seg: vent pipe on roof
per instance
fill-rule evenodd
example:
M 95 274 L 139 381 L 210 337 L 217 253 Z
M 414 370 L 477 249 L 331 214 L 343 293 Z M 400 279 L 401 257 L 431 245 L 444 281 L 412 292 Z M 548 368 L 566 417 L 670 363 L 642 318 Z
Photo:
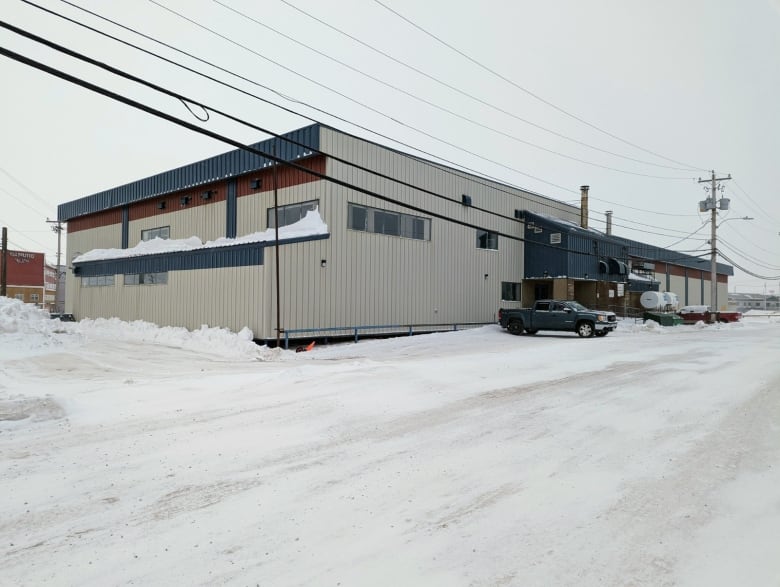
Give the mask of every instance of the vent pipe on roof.
M 613 211 L 609 210 L 605 212 L 606 218 L 606 235 L 611 236 L 612 234 L 612 217 Z
M 587 230 L 588 226 L 588 196 L 589 186 L 584 185 L 580 187 L 581 191 L 581 227 Z

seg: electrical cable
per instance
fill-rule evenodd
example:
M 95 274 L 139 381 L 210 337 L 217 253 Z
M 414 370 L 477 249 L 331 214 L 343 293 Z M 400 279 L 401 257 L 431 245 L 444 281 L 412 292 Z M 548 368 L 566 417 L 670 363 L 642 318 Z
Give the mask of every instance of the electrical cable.
M 718 237 L 717 244 L 722 245 L 728 249 L 734 254 L 741 256 L 748 261 L 764 269 L 776 270 L 780 271 L 780 266 L 774 266 L 766 264 L 764 261 L 759 260 L 724 240 L 722 237 Z
M 267 61 L 307 81 L 336 94 L 345 99 L 371 111 L 403 127 L 454 147 L 456 146 L 446 142 L 414 125 L 405 122 L 346 94 L 282 64 L 191 18 L 155 0 L 146 0 L 149 2 L 210 33 Z M 653 179 L 674 180 L 683 180 L 687 181 L 693 178 L 685 177 L 658 176 L 623 170 L 591 162 L 557 152 L 523 140 L 493 128 L 485 126 L 470 119 L 456 114 L 424 100 L 394 86 L 389 86 L 395 89 L 448 113 L 471 123 L 476 124 L 511 139 L 556 155 L 585 164 L 616 172 Z M 368 76 L 383 84 L 390 85 L 376 78 Z M 476 157 L 475 153 L 470 153 Z M 307 45 L 303 45 L 310 49 Z
M 766 276 L 758 274 L 754 272 L 743 267 L 731 259 L 724 253 L 718 249 L 718 254 L 732 265 L 743 272 L 753 277 L 767 281 L 773 281 L 780 280 L 780 275 L 774 276 Z
M 694 166 L 669 158 L 631 142 L 605 130 L 571 113 L 525 88 L 498 72 L 488 67 L 452 45 L 408 19 L 379 0 L 373 1 L 426 35 L 434 39 L 441 44 L 465 58 L 474 64 L 537 100 L 565 115 L 616 140 L 647 153 L 678 165 L 682 165 L 691 170 L 709 171 L 701 167 Z
M 286 100 L 299 104 L 376 136 L 457 168 L 463 169 L 493 181 L 506 184 L 508 182 L 430 152 L 315 106 L 305 101 L 288 96 L 276 90 L 188 52 L 161 41 L 125 25 L 65 0 L 59 0 L 63 3 L 176 52 L 268 91 Z M 329 127 L 326 123 L 226 83 L 220 80 L 104 32 L 37 4 L 29 0 L 20 0 L 26 4 L 143 52 L 200 76 L 310 121 Z M 431 135 L 434 140 L 485 161 L 566 192 L 579 193 L 574 190 L 484 157 L 457 145 Z M 419 159 L 448 173 L 455 174 L 440 163 L 435 163 Z M 530 190 L 512 185 L 517 189 L 536 195 L 545 197 Z M 407 157 L 416 158 L 406 153 L 395 151 Z
M 91 31 L 126 45 L 209 80 L 316 123 L 329 126 L 316 119 L 256 95 L 160 55 L 51 10 L 40 6 L 29 0 L 21 0 L 27 4 Z M 265 86 L 225 68 L 170 45 L 127 26 L 65 0 L 59 0 L 64 3 L 130 32 L 245 81 L 284 97 L 284 95 L 270 87 Z M 338 116 L 301 101 L 293 100 L 315 110 L 380 137 L 431 157 L 482 176 L 501 184 L 503 181 L 468 167 L 446 159 Z M 394 150 L 397 154 L 423 162 L 452 175 L 460 176 L 458 172 L 451 170 L 437 163 L 432 163 L 400 151 Z M 562 190 L 577 193 L 572 190 L 512 168 L 509 169 Z M 474 180 L 478 184 L 514 197 L 520 196 L 496 186 Z M 673 216 L 685 216 L 681 215 L 666 214 L 638 208 L 631 208 L 638 211 Z M 533 195 L 549 198 L 517 186 L 510 186 Z M 572 211 L 550 205 L 551 208 L 564 212 L 571 213 Z
M 734 178 L 733 182 L 737 187 L 745 196 L 749 201 L 753 203 L 760 212 L 767 218 L 773 221 L 776 225 L 780 223 L 780 221 L 773 217 L 762 208 Z
M 190 130 L 235 147 L 264 157 L 276 163 L 298 170 L 334 184 L 369 196 L 455 224 L 478 230 L 486 230 L 482 226 L 449 217 L 443 214 L 425 209 L 415 205 L 399 201 L 395 199 L 310 169 L 292 162 L 285 161 L 277 156 L 247 145 L 223 135 L 196 125 L 117 93 L 2 47 L 0 47 L 0 54 L 19 62 L 109 98 Z M 564 249 L 547 243 L 535 242 L 534 245 L 552 248 L 559 251 L 563 250 L 570 253 L 591 256 L 593 252 Z M 489 231 L 499 236 L 524 243 L 525 238 L 496 231 Z M 163 89 L 164 93 L 193 102 L 185 97 Z M 16 29 L 11 25 L 0 22 L 3 28 Z M 25 37 L 36 36 L 22 31 Z M 47 41 L 46 45 L 57 45 Z M 133 78 L 128 74 L 124 73 L 123 76 Z M 67 49 L 67 53 L 76 53 Z M 96 61 L 87 57 L 88 61 Z
M 0 171 L 19 186 L 23 189 L 29 194 L 35 198 L 45 206 L 49 206 L 52 205 L 48 202 L 41 196 L 31 189 L 20 180 L 13 175 L 8 171 L 2 167 L 0 167 Z
M 657 176 L 623 170 L 589 161 L 547 148 L 477 121 L 417 95 L 342 61 L 283 32 L 227 4 L 221 0 L 211 0 L 216 4 L 237 15 L 350 70 L 440 111 L 517 142 L 564 158 L 601 168 L 622 173 L 660 179 L 690 179 L 686 178 Z M 682 171 L 691 171 L 687 168 L 675 167 L 649 162 L 615 153 L 571 138 L 525 119 L 425 73 L 398 60 L 392 59 L 395 61 L 483 105 L 517 120 L 558 137 L 609 155 L 648 165 Z M 358 41 L 363 45 L 373 49 L 369 44 Z M 390 58 L 387 54 L 375 49 L 374 50 Z M 302 11 L 286 2 L 285 3 L 297 10 Z
M 181 101 L 196 102 L 191 99 L 126 73 L 122 71 L 70 50 L 13 26 L 2 22 L 3 27 L 57 50 L 121 76 L 166 94 Z M 241 123 L 266 133 L 295 144 L 301 144 L 285 138 L 267 129 L 255 126 L 240 120 L 228 114 L 212 108 L 213 111 L 230 119 Z M 427 193 L 431 195 L 453 201 L 451 199 L 418 187 L 411 184 L 407 184 L 396 179 L 365 168 L 361 168 L 364 171 Z M 482 208 L 481 211 L 510 220 L 514 219 Z M 360 168 L 349 161 L 341 160 L 345 164 Z M 204 106 L 199 104 L 205 111 L 209 110 Z M 631 248 L 639 248 L 632 245 Z M 670 236 L 664 234 L 660 236 Z
M 702 228 L 708 224 L 708 221 L 703 222 L 698 228 L 683 238 L 669 245 L 662 248 L 670 248 L 686 240 L 687 240 L 695 234 L 699 232 Z

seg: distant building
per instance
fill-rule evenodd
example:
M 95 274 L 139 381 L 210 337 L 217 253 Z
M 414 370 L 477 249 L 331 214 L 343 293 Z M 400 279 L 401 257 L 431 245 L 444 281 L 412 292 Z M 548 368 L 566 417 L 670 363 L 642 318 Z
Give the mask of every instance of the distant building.
M 737 293 L 729 293 L 729 307 L 737 311 L 744 313 L 753 310 L 780 311 L 780 298 L 776 295 Z
M 45 263 L 45 253 L 13 250 L 7 250 L 7 256 L 8 262 L 6 278 L 7 282 L 6 296 L 39 306 L 48 310 L 53 310 L 56 301 L 55 297 L 57 278 L 57 272 L 56 268 Z M 2 256 L 0 256 L 0 271 L 2 271 Z

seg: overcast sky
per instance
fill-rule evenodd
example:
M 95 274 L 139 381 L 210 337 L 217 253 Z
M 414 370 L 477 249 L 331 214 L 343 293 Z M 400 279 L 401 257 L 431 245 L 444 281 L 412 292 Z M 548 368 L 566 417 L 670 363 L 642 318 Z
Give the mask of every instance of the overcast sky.
M 318 120 L 374 141 L 442 160 L 563 201 L 579 202 L 579 185 L 591 185 L 590 226 L 604 230 L 606 210 L 614 210 L 614 234 L 695 254 L 709 250 L 709 217 L 698 213 L 696 204 L 707 196 L 697 179 L 709 177 L 709 169 L 734 179 L 721 183 L 732 210 L 720 213 L 719 246 L 732 261 L 759 276 L 780 277 L 780 199 L 777 194 L 780 141 L 780 0 L 661 0 L 649 3 L 630 0 L 483 1 L 345 0 L 181 0 L 162 2 L 181 17 L 148 0 L 119 1 L 75 0 L 78 5 L 251 80 L 244 81 L 124 30 L 58 0 L 33 0 L 40 5 L 182 63 L 303 115 L 291 114 L 125 46 L 17 0 L 1 0 L 4 21 L 125 70 L 280 134 Z M 58 204 L 232 149 L 0 55 L 3 90 L 0 96 L 0 225 L 9 227 L 10 247 L 45 252 L 53 262 L 57 240 L 45 219 L 55 219 Z M 74 61 L 2 29 L 0 45 L 192 122 L 198 122 L 181 103 Z M 736 269 L 728 290 L 746 292 L 779 291 L 780 279 L 768 280 Z M 268 136 L 212 114 L 205 126 L 243 142 L 255 142 Z

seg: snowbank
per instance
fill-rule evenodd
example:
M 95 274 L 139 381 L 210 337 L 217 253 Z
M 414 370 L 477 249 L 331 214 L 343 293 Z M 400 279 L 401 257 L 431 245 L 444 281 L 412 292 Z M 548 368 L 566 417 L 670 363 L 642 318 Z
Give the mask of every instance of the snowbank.
M 184 239 L 163 239 L 157 238 L 147 241 L 142 241 L 133 247 L 125 249 L 94 249 L 78 256 L 73 259 L 74 263 L 132 257 L 200 249 L 223 247 L 252 243 L 272 241 L 276 239 L 276 231 L 272 227 L 265 231 L 257 232 L 234 238 L 221 238 L 203 243 L 200 238 L 194 236 Z M 318 210 L 308 211 L 305 217 L 296 223 L 279 228 L 279 239 L 301 238 L 314 235 L 327 234 L 328 228 L 319 214 Z
M 254 343 L 252 331 L 246 327 L 236 334 L 227 329 L 203 326 L 193 332 L 181 327 L 162 327 L 143 321 L 125 322 L 117 318 L 105 319 L 87 319 L 74 323 L 52 320 L 48 312 L 14 299 L 0 296 L 0 351 L 3 357 L 20 356 L 62 345 L 65 340 L 79 344 L 85 341 L 103 340 L 140 342 L 190 350 L 212 356 L 263 360 L 277 354 L 266 347 L 261 347 Z

